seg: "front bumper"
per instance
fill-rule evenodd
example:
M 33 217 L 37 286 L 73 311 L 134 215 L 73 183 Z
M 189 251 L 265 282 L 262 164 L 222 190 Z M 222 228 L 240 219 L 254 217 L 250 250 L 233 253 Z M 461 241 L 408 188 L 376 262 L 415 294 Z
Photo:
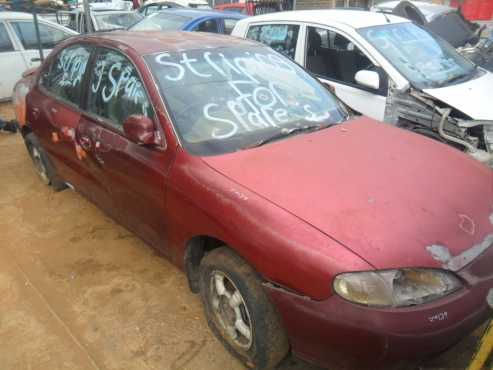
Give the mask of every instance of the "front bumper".
M 455 344 L 484 322 L 490 316 L 492 311 L 487 302 L 487 296 L 493 289 L 493 248 L 491 248 L 470 265 L 463 269 L 459 274 L 465 282 L 465 287 L 456 293 L 432 303 L 405 308 L 381 309 L 365 307 L 351 303 L 335 295 L 324 301 L 315 301 L 271 286 L 267 288 L 281 316 L 289 337 L 293 352 L 298 356 L 319 366 L 342 369 L 347 368 L 374 368 L 379 365 L 407 359 L 422 358 L 442 352 Z

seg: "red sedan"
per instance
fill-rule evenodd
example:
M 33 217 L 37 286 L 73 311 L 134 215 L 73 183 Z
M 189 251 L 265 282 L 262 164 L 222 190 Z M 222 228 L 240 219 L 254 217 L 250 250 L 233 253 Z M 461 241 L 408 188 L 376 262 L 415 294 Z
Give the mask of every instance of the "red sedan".
M 68 184 L 165 255 L 186 272 L 192 291 L 201 294 L 210 328 L 229 350 L 248 366 L 257 369 L 271 369 L 291 350 L 298 356 L 326 367 L 341 362 L 373 366 L 409 357 L 421 357 L 445 350 L 483 322 L 489 314 L 486 298 L 493 287 L 493 172 L 488 168 L 457 150 L 412 133 L 362 117 L 351 117 L 333 95 L 297 65 L 267 47 L 254 42 L 217 35 L 193 33 L 113 33 L 73 37 L 54 50 L 33 77 L 31 89 L 26 98 L 27 122 L 23 129 L 28 150 L 42 179 L 58 191 Z

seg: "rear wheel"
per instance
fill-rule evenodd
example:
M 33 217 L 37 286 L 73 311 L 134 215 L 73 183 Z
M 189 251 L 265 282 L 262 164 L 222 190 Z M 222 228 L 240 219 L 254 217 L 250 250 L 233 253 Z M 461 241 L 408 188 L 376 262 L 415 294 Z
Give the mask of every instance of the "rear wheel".
M 54 167 L 51 162 L 36 136 L 32 133 L 25 136 L 25 141 L 27 149 L 31 157 L 33 164 L 38 175 L 41 180 L 47 185 L 51 185 L 55 191 L 59 191 L 65 189 L 66 187 L 65 183 L 59 178 Z
M 221 247 L 210 252 L 203 259 L 200 268 L 200 286 L 202 299 L 209 326 L 228 351 L 238 358 L 248 367 L 261 370 L 274 368 L 285 356 L 289 348 L 287 337 L 281 323 L 278 315 L 262 286 L 261 281 L 254 270 L 240 257 L 226 247 Z

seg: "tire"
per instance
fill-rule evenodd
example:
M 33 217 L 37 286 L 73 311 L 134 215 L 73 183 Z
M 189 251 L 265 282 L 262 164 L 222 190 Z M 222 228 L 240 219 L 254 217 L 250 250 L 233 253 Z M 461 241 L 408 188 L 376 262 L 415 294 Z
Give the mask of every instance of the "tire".
M 209 327 L 230 353 L 236 357 L 249 368 L 260 370 L 273 369 L 286 355 L 289 349 L 288 339 L 277 313 L 264 290 L 257 274 L 242 258 L 226 247 L 221 247 L 210 252 L 203 259 L 200 266 L 200 291 Z M 233 322 L 237 322 L 240 317 L 242 322 L 233 328 Z M 235 306 L 233 309 L 230 302 Z
M 33 162 L 36 171 L 41 180 L 47 185 L 49 185 L 56 191 L 61 191 L 67 187 L 65 183 L 59 178 L 53 165 L 38 140 L 36 136 L 31 132 L 25 136 L 24 140 L 29 154 Z

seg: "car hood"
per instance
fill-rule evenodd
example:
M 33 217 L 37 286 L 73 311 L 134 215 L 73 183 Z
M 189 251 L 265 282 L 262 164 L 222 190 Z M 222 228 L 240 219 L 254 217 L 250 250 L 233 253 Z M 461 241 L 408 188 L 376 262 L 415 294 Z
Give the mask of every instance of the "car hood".
M 388 268 L 403 266 L 447 267 L 449 260 L 467 255 L 470 260 L 481 252 L 474 246 L 488 244 L 493 235 L 493 175 L 490 169 L 455 149 L 409 132 L 365 118 L 361 118 L 313 133 L 299 135 L 259 147 L 223 155 L 203 158 L 206 163 L 217 171 L 308 223 L 345 246 L 377 268 Z
M 423 91 L 433 97 L 468 115 L 473 119 L 478 120 L 493 120 L 493 106 L 491 103 L 491 89 L 493 85 L 493 74 L 489 72 L 478 78 L 462 83 L 445 87 L 433 89 L 424 89 Z

